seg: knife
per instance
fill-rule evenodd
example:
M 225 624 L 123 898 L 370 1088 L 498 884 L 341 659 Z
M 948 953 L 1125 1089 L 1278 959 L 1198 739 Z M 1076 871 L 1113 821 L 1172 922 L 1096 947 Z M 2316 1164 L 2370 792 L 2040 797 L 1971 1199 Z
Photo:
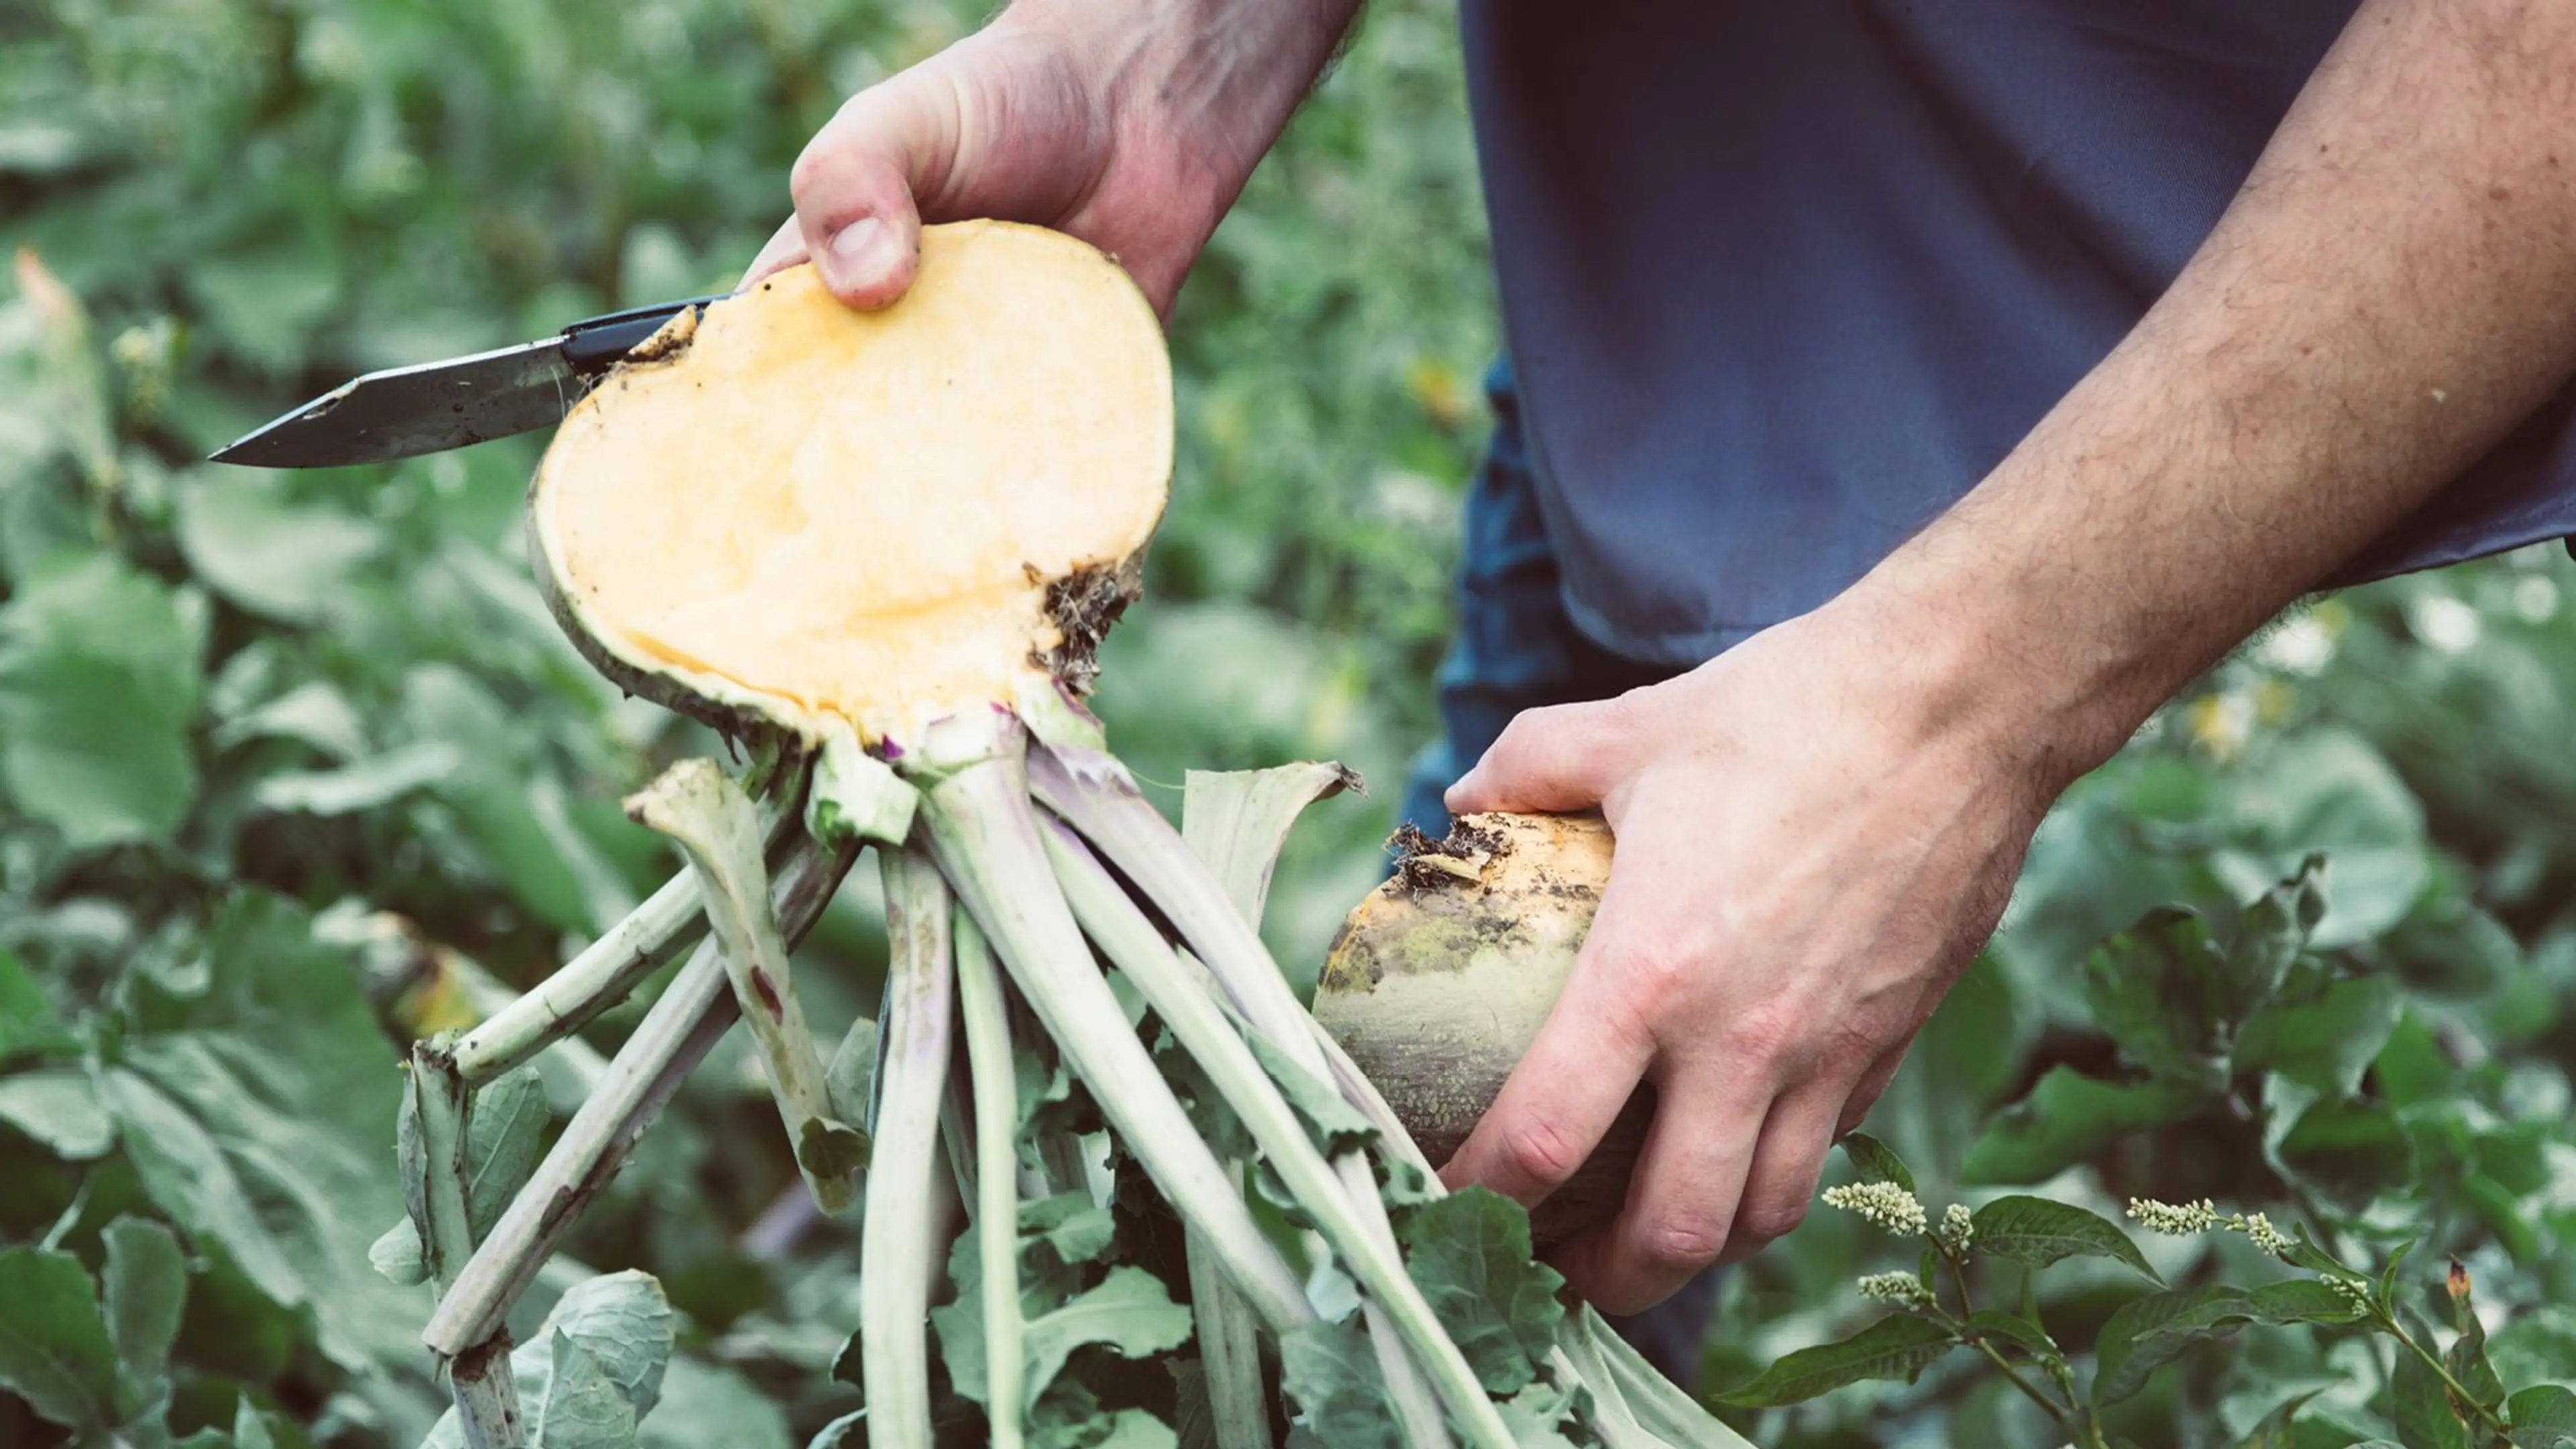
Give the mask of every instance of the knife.
M 256 429 L 210 456 L 213 461 L 271 468 L 333 467 L 377 462 L 432 453 L 557 424 L 606 372 L 682 310 L 723 299 L 707 296 L 625 310 L 572 323 L 556 336 L 467 356 L 368 373 Z

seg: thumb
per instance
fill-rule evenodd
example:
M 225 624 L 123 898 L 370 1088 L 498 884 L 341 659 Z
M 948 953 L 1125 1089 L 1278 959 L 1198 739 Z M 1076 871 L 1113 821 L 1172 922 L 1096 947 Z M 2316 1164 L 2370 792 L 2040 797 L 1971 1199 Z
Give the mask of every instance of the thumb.
M 914 192 L 929 179 L 944 174 L 953 164 L 960 130 L 957 94 L 932 67 L 918 67 L 853 96 L 805 147 L 790 173 L 797 233 L 827 288 L 848 305 L 872 309 L 890 304 L 909 288 L 917 269 L 921 221 Z
M 1563 705 L 1525 711 L 1515 717 L 1473 768 L 1447 790 L 1443 803 L 1452 814 L 1500 811 L 1544 812 L 1577 810 L 1597 805 L 1625 764 L 1627 733 L 1620 703 L 1614 700 Z

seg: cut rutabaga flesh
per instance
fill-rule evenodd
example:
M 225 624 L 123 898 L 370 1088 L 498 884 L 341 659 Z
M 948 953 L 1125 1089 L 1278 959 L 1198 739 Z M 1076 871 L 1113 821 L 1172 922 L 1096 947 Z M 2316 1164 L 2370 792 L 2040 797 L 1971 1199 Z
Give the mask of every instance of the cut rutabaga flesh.
M 667 329 L 652 360 L 626 363 L 572 410 L 548 451 L 530 493 L 531 553 L 557 616 L 598 667 L 631 690 L 727 727 L 766 721 L 819 741 L 843 722 L 870 745 L 909 742 L 928 721 L 974 702 L 1009 702 L 1086 674 L 1097 632 L 1133 592 L 1134 562 L 1165 506 L 1174 427 L 1168 362 L 1156 316 L 1118 265 L 1085 244 L 1043 229 L 993 221 L 925 228 L 918 279 L 902 301 L 877 313 L 843 308 L 807 267 L 792 268 Z
M 1351 913 L 1326 958 L 1312 1012 L 1384 1096 L 1432 1162 L 1444 1161 L 1467 1136 L 1544 1024 L 1568 978 L 1609 876 L 1613 836 L 1598 816 L 1467 816 L 1446 842 L 1418 842 L 1391 877 Z M 1617 1214 L 1652 1112 L 1651 1089 L 1642 1087 L 1578 1173 L 1532 1212 L 1533 1237 L 1544 1246 Z

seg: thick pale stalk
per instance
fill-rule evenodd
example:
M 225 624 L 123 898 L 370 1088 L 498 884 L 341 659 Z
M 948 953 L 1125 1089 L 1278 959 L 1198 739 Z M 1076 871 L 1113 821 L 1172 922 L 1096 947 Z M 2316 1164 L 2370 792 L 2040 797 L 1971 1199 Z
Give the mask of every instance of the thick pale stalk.
M 1180 1214 L 1204 1232 L 1238 1287 L 1274 1332 L 1317 1321 L 1297 1275 L 1266 1238 L 1160 1075 L 1091 958 L 1090 950 L 1056 886 L 1026 793 L 1025 738 L 1015 718 L 997 714 L 944 720 L 906 761 L 921 788 L 934 856 L 1050 1035 L 1145 1172 Z
M 1561 1338 L 1577 1338 L 1609 1372 L 1627 1409 L 1652 1442 L 1718 1449 L 1754 1449 L 1753 1445 L 1708 1413 L 1693 1397 L 1669 1380 L 1586 1304 L 1569 1317 L 1560 1333 Z
M 1247 925 L 1257 932 L 1277 859 L 1298 816 L 1312 803 L 1356 786 L 1356 777 L 1338 765 L 1310 762 L 1251 772 L 1189 772 L 1185 778 L 1181 838 Z M 1379 1303 L 1362 1304 L 1371 1345 L 1411 1449 L 1447 1449 L 1450 1440 L 1430 1386 Z M 1232 1363 L 1203 1350 L 1220 1445 L 1257 1416 L 1259 1439 L 1244 1442 L 1267 1443 L 1268 1424 L 1257 1360 Z M 1335 1168 L 1365 1227 L 1391 1252 L 1397 1247 L 1366 1156 L 1354 1153 L 1336 1159 Z M 1205 1317 L 1216 1319 L 1221 1333 L 1245 1315 L 1221 1295 Z M 1308 1067 L 1320 1075 L 1327 1070 L 1319 1051 Z
M 1008 1017 L 999 972 L 981 933 L 961 908 L 955 924 L 958 1003 L 970 1067 L 974 1126 L 976 1201 L 990 1444 L 996 1449 L 1019 1449 L 1024 1437 L 1025 1358 L 1018 1277 L 1016 1075 Z
M 931 1237 L 931 1184 L 952 1049 L 953 985 L 949 893 L 929 860 L 909 851 L 880 852 L 890 953 L 871 1168 L 866 1181 L 860 1300 L 862 1377 L 869 1408 L 869 1442 L 880 1449 L 930 1449 L 933 1440 L 927 1336 L 928 1293 L 918 1265 L 939 1255 Z
M 1294 766 L 1256 776 L 1230 798 L 1220 816 L 1227 829 L 1207 828 L 1211 852 L 1222 842 L 1224 858 L 1205 862 L 1140 794 L 1124 766 L 1105 753 L 1069 743 L 1031 752 L 1032 790 L 1047 807 L 1090 838 L 1171 921 L 1246 1019 L 1276 1048 L 1320 1080 L 1331 1080 L 1331 1068 L 1311 1029 L 1311 1016 L 1297 1000 L 1257 934 L 1257 908 L 1268 887 L 1272 860 L 1297 809 L 1349 784 L 1348 772 L 1324 765 Z M 1449 1438 L 1432 1407 L 1421 1369 L 1408 1356 L 1370 1303 L 1373 1348 L 1413 1449 L 1445 1449 Z M 1396 1241 L 1366 1157 L 1349 1153 L 1334 1165 L 1359 1228 L 1389 1259 L 1396 1259 Z M 1416 1354 L 1435 1351 L 1407 1334 Z M 1455 1356 L 1444 1333 L 1438 1343 Z
M 833 1116 L 821 1059 L 792 981 L 787 947 L 770 903 L 757 820 L 750 799 L 709 760 L 681 761 L 626 803 L 629 816 L 674 839 L 690 861 L 740 1009 L 761 1056 L 776 1105 L 809 1189 L 822 1212 L 838 1213 L 851 1205 L 857 1196 L 855 1177 L 869 1150 L 864 1134 Z
M 1045 848 L 1080 926 L 1137 988 L 1229 1103 L 1347 1269 L 1388 1316 L 1402 1344 L 1418 1355 L 1443 1406 L 1482 1449 L 1511 1449 L 1514 1440 L 1478 1379 L 1406 1272 L 1391 1235 L 1373 1230 L 1355 1200 L 1359 1193 L 1337 1173 L 1308 1137 L 1306 1127 L 1216 1001 L 1200 986 L 1151 922 L 1108 872 L 1060 822 L 1049 821 L 1042 835 Z M 1425 1407 L 1398 1400 L 1410 1442 L 1439 1442 L 1446 1439 L 1434 1408 L 1426 1425 L 1417 1417 Z M 1376 1183 L 1361 1160 L 1366 1201 L 1378 1203 Z
M 681 968 L 604 1072 L 599 1083 L 443 1296 L 423 1334 L 424 1344 L 451 1360 L 494 1336 L 512 1305 L 589 1202 L 600 1191 L 682 1081 L 732 1025 L 738 1013 L 718 950 L 707 942 Z M 791 857 L 775 886 L 774 905 L 790 941 L 803 938 L 850 867 L 856 847 L 831 852 L 805 848 Z
M 505 1333 L 456 1360 L 450 1371 L 450 1386 L 458 1414 L 458 1423 L 467 1449 L 526 1449 L 525 1421 L 510 1360 L 512 1345 Z
M 1270 1412 L 1257 1341 L 1258 1321 L 1247 1303 L 1234 1291 L 1216 1263 L 1214 1252 L 1193 1228 L 1185 1236 L 1185 1260 L 1192 1297 L 1192 1311 L 1216 1449 L 1271 1449 Z M 1241 1164 L 1228 1164 L 1228 1170 L 1240 1180 Z

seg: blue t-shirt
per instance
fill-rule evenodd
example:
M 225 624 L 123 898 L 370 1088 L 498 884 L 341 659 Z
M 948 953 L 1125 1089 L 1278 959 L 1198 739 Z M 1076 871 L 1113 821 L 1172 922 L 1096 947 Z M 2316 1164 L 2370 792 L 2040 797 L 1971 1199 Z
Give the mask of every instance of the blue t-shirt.
M 2308 76 L 2354 11 L 2354 0 L 1709 0 L 1463 0 L 1467 66 L 1506 325 L 1527 434 L 1571 616 L 1601 643 L 1639 660 L 1690 664 L 1834 596 L 1975 483 L 2136 323 L 2211 229 Z M 2576 446 L 2564 397 L 2345 572 L 2349 582 L 2576 532 Z

